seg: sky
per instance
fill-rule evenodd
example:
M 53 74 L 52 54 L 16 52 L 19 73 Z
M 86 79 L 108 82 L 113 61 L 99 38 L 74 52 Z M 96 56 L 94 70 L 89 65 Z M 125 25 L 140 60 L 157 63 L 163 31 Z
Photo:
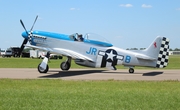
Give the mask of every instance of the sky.
M 0 48 L 5 49 L 11 46 L 20 46 L 24 40 L 21 35 L 24 30 L 20 23 L 20 19 L 22 19 L 24 23 L 27 30 L 30 30 L 36 16 L 37 14 L 39 17 L 33 29 L 33 30 L 37 30 L 60 33 L 69 35 L 75 33 L 79 33 L 83 34 L 90 33 L 95 33 L 104 37 L 115 46 L 121 48 L 125 49 L 130 48 L 147 48 L 153 41 L 157 36 L 164 36 L 170 39 L 170 48 L 174 49 L 176 48 L 180 48 L 180 0 L 115 0 L 52 0 L 0 0 Z

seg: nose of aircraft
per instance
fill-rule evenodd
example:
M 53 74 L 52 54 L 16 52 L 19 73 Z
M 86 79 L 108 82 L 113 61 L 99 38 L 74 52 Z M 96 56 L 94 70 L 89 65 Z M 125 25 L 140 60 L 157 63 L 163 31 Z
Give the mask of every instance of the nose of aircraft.
M 25 39 L 28 39 L 28 34 L 25 32 L 23 32 L 22 35 Z

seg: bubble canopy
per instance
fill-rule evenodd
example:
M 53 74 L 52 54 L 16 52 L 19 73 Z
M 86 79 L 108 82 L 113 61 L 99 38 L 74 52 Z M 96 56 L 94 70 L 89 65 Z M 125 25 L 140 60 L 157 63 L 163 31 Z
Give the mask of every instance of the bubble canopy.
M 97 34 L 92 33 L 88 33 L 84 35 L 84 42 L 93 44 L 101 46 L 109 47 L 113 46 L 110 42 L 103 37 Z

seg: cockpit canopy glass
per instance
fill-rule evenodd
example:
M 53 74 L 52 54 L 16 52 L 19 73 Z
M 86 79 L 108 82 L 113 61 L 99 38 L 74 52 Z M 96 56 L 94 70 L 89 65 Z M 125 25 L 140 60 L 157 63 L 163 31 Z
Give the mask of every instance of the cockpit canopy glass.
M 97 44 L 98 45 L 105 46 L 109 47 L 113 45 L 107 40 L 103 37 L 97 34 L 92 33 L 88 33 L 84 35 L 84 41 L 90 43 Z

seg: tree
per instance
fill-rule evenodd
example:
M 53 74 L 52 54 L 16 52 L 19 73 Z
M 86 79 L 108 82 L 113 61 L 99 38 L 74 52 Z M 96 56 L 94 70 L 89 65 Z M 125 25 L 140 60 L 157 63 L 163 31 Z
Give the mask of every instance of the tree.
M 138 50 L 138 48 L 132 48 L 129 50 Z
M 145 50 L 147 48 L 140 48 L 140 50 Z
M 179 48 L 175 48 L 174 51 L 180 51 L 180 49 Z

